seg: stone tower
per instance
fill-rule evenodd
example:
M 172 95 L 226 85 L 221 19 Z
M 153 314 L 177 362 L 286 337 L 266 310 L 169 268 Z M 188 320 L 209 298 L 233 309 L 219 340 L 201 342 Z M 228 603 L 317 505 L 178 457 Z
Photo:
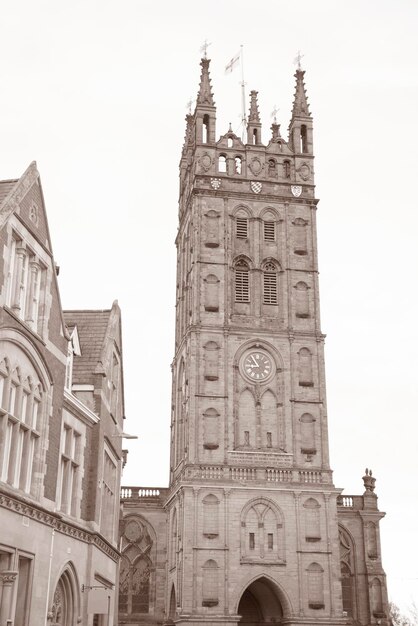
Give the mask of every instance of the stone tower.
M 209 74 L 209 59 L 203 58 L 195 112 L 186 116 L 186 134 L 180 162 L 179 226 L 177 240 L 176 338 L 173 365 L 170 486 L 167 492 L 127 487 L 123 493 L 123 551 L 132 549 L 124 524 L 149 525 L 148 534 L 158 555 L 158 528 L 168 527 L 165 535 L 160 529 L 160 555 L 166 548 L 166 568 L 161 560 L 149 565 L 149 623 L 165 619 L 180 625 L 285 622 L 289 624 L 344 624 L 353 619 L 363 624 L 385 623 L 386 583 L 380 559 L 377 498 L 367 472 L 365 496 L 343 497 L 333 483 L 329 460 L 324 361 L 324 338 L 320 324 L 317 249 L 312 122 L 304 82 L 304 71 L 298 68 L 288 142 L 281 137 L 279 124 L 272 123 L 270 140 L 263 144 L 256 90 L 251 92 L 246 144 L 230 130 L 216 140 L 216 110 Z M 128 581 L 124 588 L 124 603 L 129 594 Z

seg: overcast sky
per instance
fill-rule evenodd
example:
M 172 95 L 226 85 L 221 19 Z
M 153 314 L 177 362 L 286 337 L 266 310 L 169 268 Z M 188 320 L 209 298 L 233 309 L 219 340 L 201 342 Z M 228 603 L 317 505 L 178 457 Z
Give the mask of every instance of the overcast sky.
M 37 161 L 43 186 L 64 308 L 108 308 L 118 298 L 123 317 L 127 431 L 139 435 L 139 441 L 129 443 L 130 455 L 122 483 L 149 486 L 167 486 L 169 465 L 170 367 L 174 349 L 175 239 L 177 224 L 178 166 L 184 135 L 187 100 L 196 95 L 199 82 L 199 48 L 207 37 L 217 115 L 217 135 L 226 133 L 229 122 L 238 131 L 240 115 L 239 70 L 226 77 L 223 67 L 244 44 L 246 90 L 258 89 L 265 143 L 270 136 L 271 112 L 276 104 L 283 134 L 286 138 L 294 87 L 294 58 L 300 49 L 314 125 L 317 188 L 322 328 L 327 335 L 326 360 L 331 456 L 335 484 L 349 494 L 362 494 L 364 468 L 371 467 L 377 479 L 378 506 L 388 514 L 381 524 L 384 566 L 387 572 L 390 597 L 405 608 L 418 594 L 417 522 L 418 516 L 417 338 L 417 144 L 418 86 L 417 57 L 418 3 L 405 1 L 222 1 L 71 0 L 3 1 L 0 18 L 0 179 L 19 177 L 33 159 Z

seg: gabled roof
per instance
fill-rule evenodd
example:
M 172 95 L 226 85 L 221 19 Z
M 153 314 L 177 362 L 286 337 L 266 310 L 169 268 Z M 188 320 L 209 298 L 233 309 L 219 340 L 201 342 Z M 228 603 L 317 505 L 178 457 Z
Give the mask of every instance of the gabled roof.
M 79 338 L 81 351 L 81 355 L 74 358 L 73 365 L 73 383 L 78 384 L 94 384 L 94 373 L 100 373 L 103 371 L 102 354 L 107 332 L 111 310 L 76 310 L 64 311 L 64 317 L 67 327 L 77 327 Z
M 18 182 L 19 179 L 16 179 L 12 180 L 8 180 L 0 181 L 0 205 L 2 204 L 3 200 L 7 197 L 14 187 Z

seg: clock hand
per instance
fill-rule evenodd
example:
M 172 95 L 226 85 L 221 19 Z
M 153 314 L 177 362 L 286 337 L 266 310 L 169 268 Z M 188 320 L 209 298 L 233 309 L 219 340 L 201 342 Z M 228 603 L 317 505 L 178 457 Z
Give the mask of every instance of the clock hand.
M 258 367 L 258 365 L 259 365 L 255 359 L 256 358 L 252 355 L 251 354 L 251 359 L 253 360 L 255 365 Z

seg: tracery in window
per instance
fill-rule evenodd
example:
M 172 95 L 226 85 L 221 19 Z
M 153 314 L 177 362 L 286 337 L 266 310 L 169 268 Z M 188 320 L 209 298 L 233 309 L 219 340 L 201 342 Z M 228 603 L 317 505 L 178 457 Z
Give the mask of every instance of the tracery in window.
M 284 554 L 283 533 L 283 526 L 281 513 L 266 499 L 259 498 L 246 506 L 243 511 L 241 519 L 241 556 L 243 560 L 267 562 L 271 560 L 278 563 L 282 563 Z
M 43 410 L 46 400 L 44 389 L 38 378 L 35 368 L 30 364 L 29 359 L 14 346 L 7 349 L 8 342 L 0 342 L 0 349 L 9 352 L 11 358 L 5 358 L 0 364 L 0 388 L 2 388 L 0 418 L 0 480 L 29 493 L 33 491 L 33 475 L 35 459 L 38 451 Z M 16 365 L 19 360 L 21 365 Z
M 133 562 L 126 556 L 122 556 L 120 568 L 119 597 L 119 612 L 125 614 L 145 614 L 149 613 L 150 596 L 150 585 L 151 563 L 149 558 L 145 555 L 141 555 Z
M 278 305 L 278 290 L 277 269 L 274 264 L 269 262 L 264 265 L 263 272 L 263 303 L 270 305 Z
M 147 614 L 150 609 L 150 589 L 151 575 L 154 570 L 153 562 L 155 558 L 154 543 L 150 535 L 150 531 L 145 523 L 135 515 L 123 519 L 122 550 L 119 584 L 119 612 L 126 614 Z

